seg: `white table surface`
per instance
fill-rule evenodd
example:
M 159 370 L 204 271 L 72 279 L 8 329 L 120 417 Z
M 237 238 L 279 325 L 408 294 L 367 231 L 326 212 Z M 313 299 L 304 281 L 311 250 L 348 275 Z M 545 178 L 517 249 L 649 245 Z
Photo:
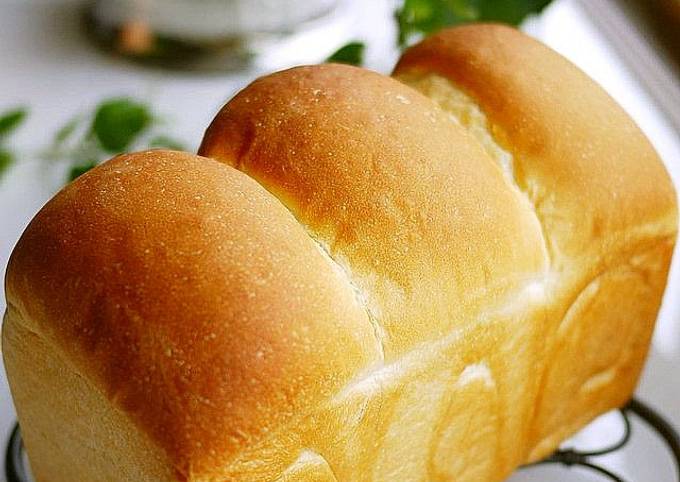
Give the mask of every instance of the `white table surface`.
M 221 105 L 256 76 L 258 72 L 220 75 L 174 73 L 142 68 L 102 54 L 85 41 L 80 33 L 77 12 L 71 1 L 0 0 L 0 110 L 25 103 L 31 110 L 28 120 L 11 141 L 22 159 L 0 182 L 0 271 L 2 275 L 12 248 L 28 221 L 59 186 L 61 174 L 50 170 L 38 154 L 49 144 L 55 131 L 74 115 L 95 105 L 105 97 L 113 95 L 130 95 L 150 99 L 155 109 L 170 118 L 169 131 L 195 149 L 205 128 Z M 680 186 L 680 140 L 640 86 L 616 57 L 612 49 L 573 0 L 557 0 L 540 18 L 529 21 L 524 28 L 573 61 L 602 85 L 633 117 L 648 136 L 665 162 L 676 184 Z M 676 255 L 666 299 L 658 322 L 651 352 L 637 395 L 662 411 L 676 426 L 680 426 L 680 257 Z M 392 2 L 388 0 L 365 2 L 349 0 L 360 6 L 340 28 L 343 35 L 369 40 L 368 67 L 387 73 L 398 55 L 389 46 L 395 34 L 391 16 Z M 669 461 L 649 435 L 644 433 L 634 441 L 635 457 L 628 452 L 607 457 L 609 466 L 635 481 L 671 481 Z M 13 407 L 2 369 L 0 379 L 0 442 L 4 441 L 14 421 Z M 521 474 L 512 477 L 512 482 L 533 481 L 602 480 L 586 475 L 579 479 L 551 469 Z M 589 443 L 616 430 L 613 417 L 600 421 L 600 429 L 583 435 L 581 439 Z M 4 307 L 4 294 L 0 294 L 0 307 Z M 300 48 L 301 62 L 306 53 Z M 309 57 L 308 62 L 322 60 Z

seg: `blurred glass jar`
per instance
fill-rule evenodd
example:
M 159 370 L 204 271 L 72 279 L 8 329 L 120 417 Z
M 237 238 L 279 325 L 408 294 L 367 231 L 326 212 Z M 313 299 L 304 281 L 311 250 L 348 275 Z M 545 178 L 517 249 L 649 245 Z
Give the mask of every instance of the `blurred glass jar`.
M 126 56 L 171 67 L 187 69 L 207 69 L 241 68 L 250 63 L 258 56 L 290 37 L 324 26 L 324 21 L 333 16 L 339 0 L 98 0 L 91 4 L 87 16 L 88 29 L 102 45 Z

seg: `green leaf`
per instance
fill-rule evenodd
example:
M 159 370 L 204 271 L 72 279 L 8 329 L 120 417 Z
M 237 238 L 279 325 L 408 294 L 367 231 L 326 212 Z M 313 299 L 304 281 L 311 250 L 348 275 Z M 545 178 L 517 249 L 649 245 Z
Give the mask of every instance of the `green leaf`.
M 365 48 L 365 44 L 361 42 L 355 41 L 345 45 L 332 54 L 325 62 L 331 63 L 330 62 L 347 64 L 359 66 L 363 64 L 363 60 Z
M 519 25 L 528 15 L 541 12 L 552 0 L 524 0 L 502 1 L 485 0 L 479 2 L 480 19 L 483 21 L 500 22 L 512 25 Z
M 541 12 L 552 0 L 405 0 L 401 9 L 396 12 L 398 25 L 399 45 L 403 47 L 414 37 L 431 34 L 445 27 L 465 23 L 478 21 L 483 22 L 501 22 L 517 26 L 529 14 Z
M 60 128 L 57 132 L 55 136 L 55 144 L 59 145 L 65 142 L 75 131 L 79 125 L 82 119 L 79 115 L 69 121 Z
M 149 143 L 149 148 L 162 148 L 180 151 L 184 151 L 186 149 L 182 142 L 165 135 L 158 135 L 152 139 Z
M 4 150 L 0 150 L 0 177 L 2 177 L 14 162 L 14 157 L 12 153 L 8 151 L 3 149 Z
M 136 139 L 150 124 L 152 116 L 147 106 L 128 98 L 118 98 L 105 101 L 97 108 L 92 127 L 92 131 L 98 140 L 102 148 L 112 153 L 119 153 L 129 147 Z
M 97 161 L 88 161 L 83 163 L 77 164 L 71 167 L 68 177 L 69 181 L 72 181 L 84 174 L 93 168 L 97 166 Z
M 13 109 L 0 114 L 0 138 L 6 136 L 16 129 L 25 119 L 28 113 L 28 109 L 24 107 Z

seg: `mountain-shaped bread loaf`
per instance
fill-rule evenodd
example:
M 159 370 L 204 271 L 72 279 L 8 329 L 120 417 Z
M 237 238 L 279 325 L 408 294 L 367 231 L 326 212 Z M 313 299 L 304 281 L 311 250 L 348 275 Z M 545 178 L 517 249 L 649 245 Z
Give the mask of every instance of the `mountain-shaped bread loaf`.
M 445 30 L 405 52 L 392 78 L 358 68 L 336 65 L 301 67 L 260 78 L 224 106 L 206 133 L 198 156 L 170 151 L 151 151 L 117 157 L 79 178 L 51 200 L 29 225 L 11 257 L 6 283 L 8 306 L 3 332 L 4 357 L 28 452 L 38 482 L 90 481 L 276 482 L 499 482 L 520 464 L 547 456 L 562 441 L 600 413 L 627 402 L 638 380 L 664 289 L 677 229 L 676 196 L 666 171 L 640 130 L 602 90 L 561 56 L 509 27 L 479 25 Z

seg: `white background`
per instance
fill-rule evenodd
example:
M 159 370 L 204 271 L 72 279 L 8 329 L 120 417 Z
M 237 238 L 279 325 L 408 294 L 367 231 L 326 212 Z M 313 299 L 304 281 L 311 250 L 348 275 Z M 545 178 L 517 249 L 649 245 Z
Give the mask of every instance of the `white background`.
M 0 111 L 18 105 L 29 105 L 31 112 L 26 124 L 12 138 L 12 145 L 20 155 L 20 161 L 0 182 L 0 275 L 19 235 L 32 216 L 60 185 L 63 174 L 39 155 L 50 142 L 56 130 L 74 115 L 90 108 L 107 96 L 130 95 L 150 99 L 155 109 L 169 119 L 168 130 L 195 150 L 205 128 L 221 105 L 256 76 L 266 71 L 260 67 L 240 74 L 210 74 L 172 73 L 143 68 L 110 57 L 93 48 L 80 33 L 78 11 L 70 1 L 0 0 Z M 677 185 L 680 178 L 680 141 L 645 92 L 617 58 L 611 47 L 581 10 L 575 0 L 557 0 L 541 17 L 528 22 L 525 29 L 568 57 L 595 79 L 627 110 L 649 137 L 664 160 Z M 680 428 L 680 300 L 679 259 L 676 255 L 671 281 L 655 335 L 653 347 L 637 395 L 663 412 L 676 426 Z M 335 23 L 338 46 L 346 36 L 369 40 L 368 66 L 388 73 L 398 54 L 391 47 L 395 33 L 391 19 L 392 3 L 387 0 L 366 1 L 348 0 L 350 9 L 344 20 Z M 672 481 L 670 460 L 650 435 L 641 430 L 630 451 L 608 457 L 609 466 L 628 476 L 630 481 Z M 584 474 L 564 474 L 563 470 L 547 469 L 515 475 L 511 481 L 603 480 Z M 0 377 L 0 442 L 4 441 L 14 421 L 13 408 L 2 369 Z M 587 444 L 612 438 L 617 429 L 615 417 L 608 416 L 579 438 Z M 307 52 L 303 44 L 297 45 L 289 63 L 321 61 L 323 57 Z M 4 295 L 0 294 L 0 307 L 4 307 Z M 286 66 L 279 61 L 277 68 Z

